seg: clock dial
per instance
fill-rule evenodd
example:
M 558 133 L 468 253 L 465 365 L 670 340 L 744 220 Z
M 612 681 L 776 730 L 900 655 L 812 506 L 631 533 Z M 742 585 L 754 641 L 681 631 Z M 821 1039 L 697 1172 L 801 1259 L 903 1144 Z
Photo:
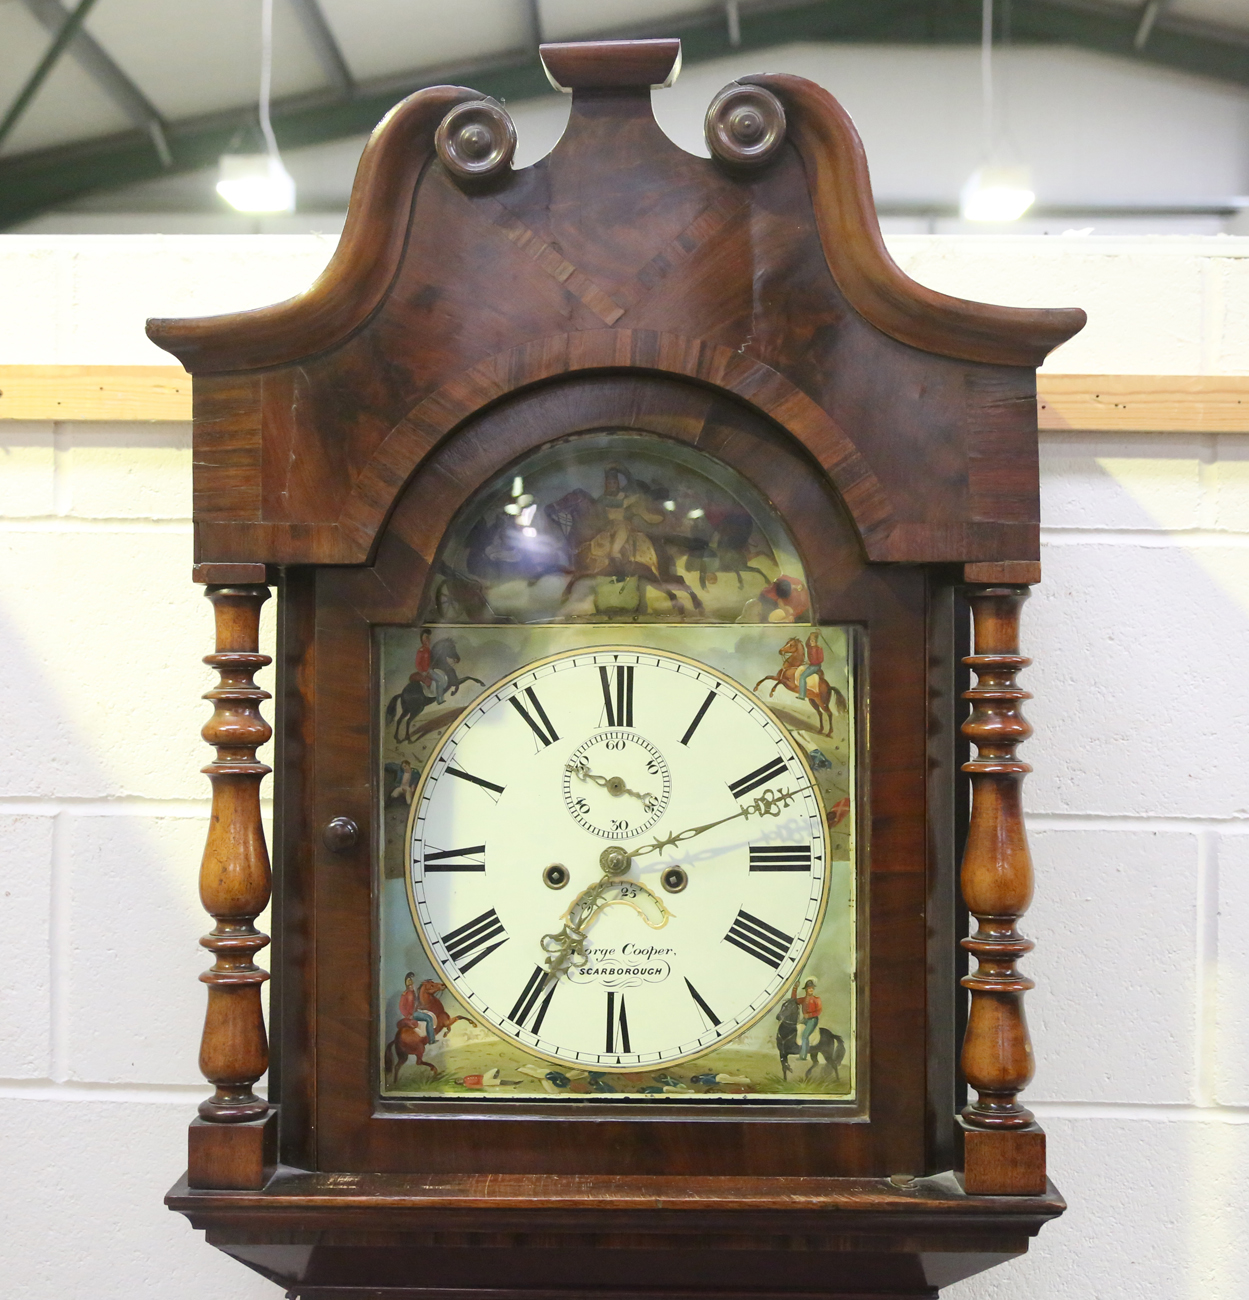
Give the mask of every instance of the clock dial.
M 820 926 L 827 892 L 828 854 L 823 808 L 805 759 L 768 709 L 739 684 L 705 666 L 676 655 L 636 649 L 598 648 L 556 655 L 517 672 L 475 700 L 429 758 L 413 801 L 409 830 L 409 896 L 418 930 L 433 964 L 478 1020 L 536 1055 L 593 1071 L 626 1071 L 682 1061 L 725 1042 L 758 1019 L 792 981 Z

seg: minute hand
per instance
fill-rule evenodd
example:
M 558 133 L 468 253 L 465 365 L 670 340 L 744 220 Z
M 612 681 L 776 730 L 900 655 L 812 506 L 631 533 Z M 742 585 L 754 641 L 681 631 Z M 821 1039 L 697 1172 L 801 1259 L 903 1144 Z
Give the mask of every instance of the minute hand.
M 753 816 L 776 816 L 797 797 L 796 792 L 786 789 L 775 793 L 766 789 L 750 805 L 739 805 L 739 811 L 716 821 L 684 830 L 678 834 L 658 837 L 650 844 L 642 846 L 628 853 L 630 859 L 656 852 L 662 852 L 680 843 L 733 820 Z

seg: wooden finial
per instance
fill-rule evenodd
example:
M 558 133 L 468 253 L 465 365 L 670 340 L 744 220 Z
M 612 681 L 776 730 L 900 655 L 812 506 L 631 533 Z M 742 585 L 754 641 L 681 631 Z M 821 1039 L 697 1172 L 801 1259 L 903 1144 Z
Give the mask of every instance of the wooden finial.
M 978 684 L 965 694 L 974 706 L 961 731 L 977 745 L 978 756 L 963 766 L 972 783 L 972 810 L 961 878 L 964 902 L 979 924 L 975 933 L 961 942 L 978 960 L 977 969 L 961 981 L 972 993 L 962 1057 L 964 1075 L 979 1097 L 962 1112 L 965 1134 L 965 1178 L 968 1191 L 1006 1194 L 1045 1191 L 1044 1137 L 1017 1096 L 1033 1078 L 1033 1059 L 1022 999 L 1034 983 L 1016 970 L 1016 962 L 1034 947 L 1015 927 L 1032 900 L 1033 876 L 1022 811 L 1021 785 L 1030 767 L 1015 756 L 1016 747 L 1033 732 L 1019 705 L 1031 695 L 1016 684 L 1016 675 L 1032 661 L 1019 655 L 1019 614 L 1029 592 L 1025 586 L 985 586 L 968 589 L 975 630 L 975 653 L 965 660 L 978 675 Z
M 435 146 L 440 159 L 459 182 L 478 182 L 498 176 L 508 169 L 516 148 L 517 140 L 515 128 L 509 114 L 493 99 L 483 99 L 457 105 L 448 112 L 435 133 Z
M 556 89 L 563 91 L 590 89 L 658 88 L 671 85 L 680 71 L 681 43 L 677 38 L 658 39 L 547 43 L 540 46 L 539 52 L 549 80 Z
M 753 170 L 764 166 L 774 157 L 784 141 L 786 125 L 785 112 L 780 100 L 768 90 L 759 86 L 731 83 L 714 96 L 706 116 L 704 126 L 705 138 L 712 156 L 733 167 Z

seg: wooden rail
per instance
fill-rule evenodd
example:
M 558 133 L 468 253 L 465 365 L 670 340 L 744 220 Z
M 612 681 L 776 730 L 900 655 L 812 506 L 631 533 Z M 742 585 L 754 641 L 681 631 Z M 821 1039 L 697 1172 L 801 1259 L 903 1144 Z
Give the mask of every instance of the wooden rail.
M 1249 376 L 1206 376 L 1093 375 L 1042 373 L 1038 375 L 1038 418 L 1041 431 L 1170 432 L 1212 433 L 1249 431 Z M 191 377 L 177 366 L 0 366 L 0 420 L 49 421 L 189 421 L 191 417 Z
M 1177 432 L 1210 433 L 1249 431 L 1249 376 L 1219 376 L 1075 375 L 1038 373 L 1038 420 L 1041 431 Z
M 191 417 L 191 377 L 179 366 L 46 366 L 0 366 L 0 419 L 31 421 L 189 421 Z

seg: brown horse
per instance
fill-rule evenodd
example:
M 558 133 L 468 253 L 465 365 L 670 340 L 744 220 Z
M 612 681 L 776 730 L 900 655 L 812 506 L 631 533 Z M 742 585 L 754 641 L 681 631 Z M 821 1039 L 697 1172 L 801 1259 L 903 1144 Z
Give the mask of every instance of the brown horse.
M 407 1020 L 399 1020 L 395 1036 L 387 1045 L 385 1055 L 385 1069 L 390 1087 L 395 1087 L 401 1070 L 411 1056 L 416 1058 L 416 1063 L 430 1069 L 436 1078 L 439 1073 L 437 1067 L 423 1059 L 425 1051 L 432 1040 L 426 1038 L 423 1025 Z M 434 1015 L 434 1038 L 448 1030 L 451 1025 L 462 1020 L 469 1024 L 477 1024 L 470 1017 L 448 1014 L 438 995 L 446 993 L 446 986 L 440 981 L 429 979 L 421 982 L 417 989 L 417 1007 Z
M 832 732 L 832 713 L 829 702 L 835 700 L 838 713 L 844 716 L 847 712 L 847 704 L 843 694 L 831 686 L 821 671 L 806 680 L 806 698 L 815 710 L 818 723 L 818 734 L 825 734 L 825 724 L 827 720 L 828 734 Z M 804 642 L 796 637 L 787 640 L 778 652 L 782 659 L 782 667 L 776 675 L 762 678 L 755 686 L 756 693 L 764 681 L 774 682 L 768 698 L 773 696 L 778 686 L 782 686 L 795 695 L 799 693 L 798 678 L 806 662 Z
M 568 600 L 579 581 L 592 578 L 608 578 L 623 582 L 632 577 L 637 579 L 638 600 L 635 613 L 646 613 L 648 588 L 653 587 L 667 596 L 674 613 L 684 614 L 684 606 L 676 593 L 681 592 L 688 596 L 694 610 L 701 612 L 704 607 L 698 595 L 677 572 L 669 546 L 674 545 L 685 549 L 702 544 L 675 534 L 654 535 L 632 525 L 613 526 L 601 504 L 582 489 L 575 489 L 546 508 L 547 516 L 564 531 L 572 557 L 570 574 L 561 599 Z

